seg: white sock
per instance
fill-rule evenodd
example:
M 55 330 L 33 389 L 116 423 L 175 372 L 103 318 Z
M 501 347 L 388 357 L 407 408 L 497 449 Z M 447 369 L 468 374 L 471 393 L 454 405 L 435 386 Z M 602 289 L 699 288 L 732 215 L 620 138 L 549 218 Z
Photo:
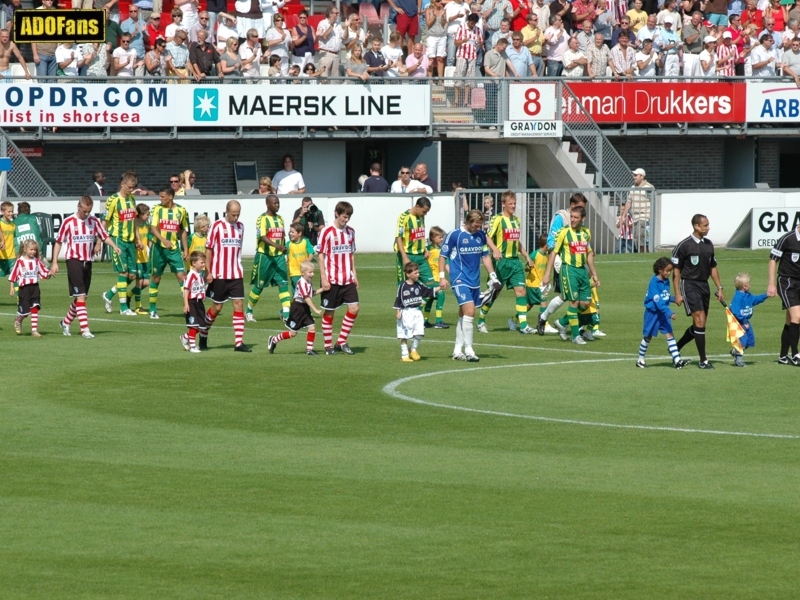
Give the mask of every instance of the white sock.
M 549 302 L 548 306 L 544 312 L 540 317 L 541 320 L 546 320 L 553 314 L 564 304 L 564 299 L 560 296 L 556 296 Z
M 465 354 L 474 354 L 474 351 L 472 347 L 473 339 L 473 323 L 474 317 L 464 316 L 462 325 L 464 342 L 465 348 Z
M 401 358 L 406 358 L 409 356 L 409 352 L 408 347 L 406 343 L 401 343 Z
M 418 347 L 421 340 L 421 336 L 414 336 L 411 345 L 411 350 L 412 350 L 416 351 Z
M 454 351 L 454 355 L 462 353 L 464 343 L 463 322 L 463 317 L 459 317 L 456 327 L 456 339 Z

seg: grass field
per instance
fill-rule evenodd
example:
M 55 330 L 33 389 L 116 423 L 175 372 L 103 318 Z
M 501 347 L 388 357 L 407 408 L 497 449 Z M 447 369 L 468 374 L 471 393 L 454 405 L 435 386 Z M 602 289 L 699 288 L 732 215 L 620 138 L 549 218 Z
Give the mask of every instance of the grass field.
M 229 305 L 212 331 L 209 351 L 199 356 L 183 352 L 177 336 L 184 331 L 177 286 L 165 276 L 160 293 L 161 321 L 105 314 L 98 295 L 114 281 L 108 264 L 97 264 L 88 310 L 95 340 L 62 337 L 58 324 L 68 305 L 65 276 L 43 283 L 42 340 L 13 334 L 14 299 L 0 299 L 4 381 L 0 409 L 0 598 L 796 598 L 800 571 L 800 420 L 797 400 L 800 370 L 774 364 L 784 315 L 776 298 L 757 308 L 753 320 L 758 344 L 744 369 L 733 368 L 724 337 L 724 310 L 713 305 L 708 327 L 709 349 L 717 370 L 671 369 L 663 337 L 651 343 L 649 370 L 633 367 L 641 331 L 642 300 L 655 256 L 598 257 L 602 324 L 609 337 L 580 348 L 554 337 L 522 336 L 504 328 L 514 302 L 506 291 L 489 314 L 490 335 L 476 335 L 479 365 L 451 361 L 453 331 L 428 330 L 418 364 L 401 364 L 394 334 L 394 258 L 387 255 L 358 256 L 362 307 L 350 340 L 356 356 L 305 357 L 302 338 L 281 343 L 274 356 L 267 353 L 268 334 L 279 331 L 277 292 L 266 291 L 244 338 L 253 354 L 234 354 Z M 766 252 L 720 252 L 720 270 L 730 299 L 734 274 L 745 269 L 752 274 L 754 294 L 766 290 Z M 444 320 L 455 321 L 455 301 L 449 291 Z M 682 333 L 690 320 L 680 315 L 675 330 Z

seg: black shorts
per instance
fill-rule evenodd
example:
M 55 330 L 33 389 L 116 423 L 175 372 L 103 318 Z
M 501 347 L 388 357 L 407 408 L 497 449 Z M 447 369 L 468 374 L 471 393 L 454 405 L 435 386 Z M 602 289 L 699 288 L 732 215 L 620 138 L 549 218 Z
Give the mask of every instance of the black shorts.
M 203 300 L 199 299 L 188 299 L 189 311 L 185 315 L 187 327 L 194 328 L 204 329 L 207 327 L 206 320 L 206 311 L 204 305 Z
M 40 308 L 40 288 L 38 283 L 27 285 L 20 287 L 18 293 L 18 316 L 25 316 L 29 315 L 33 307 Z
M 330 289 L 321 293 L 321 304 L 323 310 L 334 310 L 343 305 L 358 304 L 359 302 L 358 291 L 355 284 L 339 285 L 331 284 Z
M 310 307 L 305 302 L 293 301 L 291 305 L 289 316 L 286 322 L 286 328 L 293 332 L 297 332 L 305 328 L 315 325 L 315 321 L 312 315 Z
M 221 304 L 230 299 L 244 299 L 244 290 L 243 279 L 239 279 L 215 279 L 207 286 L 206 297 L 216 304 Z
M 67 259 L 66 262 L 68 278 L 68 283 L 71 297 L 86 296 L 89 292 L 92 276 L 92 261 L 82 261 L 74 259 Z
M 787 310 L 788 308 L 800 305 L 800 280 L 787 277 L 783 277 L 779 276 L 777 280 L 777 289 L 782 302 L 782 309 Z
M 554 292 L 559 295 L 561 294 L 560 274 L 554 271 L 553 286 Z
M 684 299 L 684 306 L 688 317 L 694 312 L 702 311 L 707 314 L 709 310 L 710 296 L 710 289 L 707 281 L 690 280 L 682 279 L 680 284 L 681 290 L 681 294 Z

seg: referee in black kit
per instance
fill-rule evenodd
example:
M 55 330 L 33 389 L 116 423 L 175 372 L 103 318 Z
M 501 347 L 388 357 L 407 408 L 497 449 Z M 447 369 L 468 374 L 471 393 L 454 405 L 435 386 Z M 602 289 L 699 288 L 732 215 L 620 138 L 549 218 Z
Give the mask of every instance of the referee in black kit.
M 724 303 L 723 288 L 720 281 L 713 243 L 705 237 L 709 230 L 709 223 L 707 217 L 697 213 L 692 219 L 693 233 L 678 244 L 672 254 L 673 270 L 673 279 L 675 291 L 675 302 L 679 305 L 683 304 L 687 315 L 692 317 L 693 323 L 678 342 L 679 351 L 694 338 L 699 353 L 700 361 L 698 365 L 700 369 L 715 369 L 707 360 L 705 329 L 710 300 L 710 291 L 708 283 L 709 275 L 713 280 L 717 289 L 717 298 Z
M 800 225 L 780 238 L 770 253 L 769 272 L 769 281 L 767 293 L 768 297 L 780 296 L 784 310 L 786 310 L 786 321 L 781 338 L 781 349 L 778 364 L 800 366 L 800 353 L 798 353 L 798 342 L 800 338 Z M 776 263 L 780 263 L 777 269 L 777 288 L 775 284 Z M 788 355 L 790 345 L 793 356 Z

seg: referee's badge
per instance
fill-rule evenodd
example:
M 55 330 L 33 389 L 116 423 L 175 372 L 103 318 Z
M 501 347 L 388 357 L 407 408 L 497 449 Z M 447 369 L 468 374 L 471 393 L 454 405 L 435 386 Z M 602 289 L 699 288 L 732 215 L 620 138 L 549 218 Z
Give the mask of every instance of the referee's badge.
M 799 259 L 800 261 L 800 254 L 796 253 L 792 253 L 791 258 L 792 262 L 798 262 Z
M 695 266 L 698 265 L 699 261 L 699 256 L 691 256 L 690 260 L 691 264 Z

